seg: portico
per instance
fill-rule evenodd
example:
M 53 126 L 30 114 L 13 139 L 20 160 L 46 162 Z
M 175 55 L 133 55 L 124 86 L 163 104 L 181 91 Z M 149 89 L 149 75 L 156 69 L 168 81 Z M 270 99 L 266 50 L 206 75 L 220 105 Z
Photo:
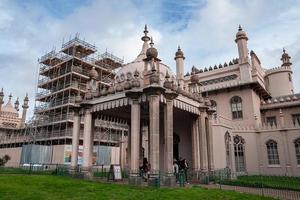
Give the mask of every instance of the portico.
M 183 88 L 180 85 L 180 80 L 175 79 L 170 69 L 166 66 L 160 63 L 157 50 L 153 46 L 152 39 L 149 48 L 147 43 L 150 39 L 147 35 L 147 29 L 145 29 L 145 36 L 141 37 L 144 42 L 142 51 L 136 60 L 129 65 L 130 68 L 124 66 L 117 75 L 113 84 L 109 87 L 90 89 L 82 101 L 78 96 L 79 108 L 76 116 L 81 116 L 84 122 L 83 161 L 83 170 L 86 176 L 91 176 L 93 140 L 93 128 L 95 119 L 104 116 L 125 120 L 129 126 L 129 136 L 127 142 L 127 157 L 122 151 L 121 155 L 126 156 L 125 167 L 129 167 L 129 183 L 136 185 L 141 184 L 140 169 L 141 161 L 146 157 L 151 165 L 150 170 L 148 184 L 153 186 L 157 178 L 163 177 L 163 184 L 171 186 L 175 185 L 175 180 L 173 166 L 174 159 L 181 157 L 186 158 L 196 176 L 198 172 L 206 172 L 213 169 L 212 158 L 211 125 L 209 122 L 211 118 L 210 102 L 207 98 L 202 98 L 199 94 Z M 81 121 L 75 117 L 73 135 L 73 139 L 78 140 L 76 122 Z M 184 59 L 183 52 L 179 48 L 174 60 Z M 78 142 L 73 142 L 73 154 L 75 157 L 77 148 Z M 174 134 L 178 138 L 176 150 L 174 154 Z M 91 72 L 91 83 L 94 76 L 96 72 Z M 179 62 L 178 68 L 182 67 L 183 62 Z M 77 163 L 73 157 L 72 163 Z M 147 141 L 141 141 L 146 137 Z M 131 73 L 132 68 L 136 69 Z

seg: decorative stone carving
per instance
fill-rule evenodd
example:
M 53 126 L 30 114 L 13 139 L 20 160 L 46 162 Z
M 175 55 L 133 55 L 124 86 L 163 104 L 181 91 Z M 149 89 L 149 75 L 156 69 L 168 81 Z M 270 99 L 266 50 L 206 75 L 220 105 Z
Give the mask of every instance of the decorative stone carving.
M 120 92 L 124 90 L 122 89 L 124 89 L 122 85 L 123 84 L 117 83 L 116 88 L 116 92 Z
M 132 82 L 132 87 L 135 88 L 139 88 L 140 86 L 139 73 L 136 69 L 134 73 L 134 78 Z
M 131 89 L 132 88 L 132 84 L 130 80 L 128 78 L 124 84 L 124 89 L 127 90 Z
M 102 90 L 100 92 L 101 97 L 102 96 L 106 96 L 107 94 L 107 86 L 103 86 Z
M 152 74 L 150 76 L 149 81 L 150 79 L 150 84 L 159 84 L 159 76 L 155 68 L 154 63 L 151 70 L 152 72 Z
M 111 86 L 110 86 L 107 92 L 109 94 L 114 94 L 115 93 L 115 89 L 113 85 Z
M 92 89 L 88 89 L 85 95 L 85 99 L 89 100 L 93 98 L 93 96 L 91 90 Z
M 172 89 L 172 83 L 169 79 L 170 77 L 168 71 L 166 73 L 164 85 L 163 86 L 168 89 Z

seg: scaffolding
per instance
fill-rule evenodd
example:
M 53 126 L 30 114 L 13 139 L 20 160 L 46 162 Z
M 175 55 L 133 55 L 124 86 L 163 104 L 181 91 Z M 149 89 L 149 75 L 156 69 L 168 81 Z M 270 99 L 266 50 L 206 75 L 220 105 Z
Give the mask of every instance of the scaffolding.
M 4 148 L 8 147 L 17 147 L 26 144 L 51 145 L 55 145 L 72 144 L 72 134 L 75 103 L 75 96 L 79 95 L 84 96 L 87 90 L 87 84 L 90 78 L 89 73 L 92 68 L 96 69 L 99 75 L 98 80 L 100 87 L 111 85 L 115 75 L 115 71 L 123 65 L 123 60 L 110 53 L 106 52 L 102 54 L 98 54 L 95 46 L 81 39 L 77 34 L 74 38 L 62 44 L 60 51 L 53 50 L 38 59 L 40 67 L 38 73 L 37 90 L 35 97 L 34 117 L 29 121 L 23 129 L 0 132 L 0 147 Z M 104 117 L 95 120 L 95 144 L 108 145 L 117 146 L 123 135 L 128 133 L 128 127 L 127 122 L 109 118 L 110 117 Z M 82 144 L 83 132 L 83 122 L 82 120 L 80 134 L 80 144 Z

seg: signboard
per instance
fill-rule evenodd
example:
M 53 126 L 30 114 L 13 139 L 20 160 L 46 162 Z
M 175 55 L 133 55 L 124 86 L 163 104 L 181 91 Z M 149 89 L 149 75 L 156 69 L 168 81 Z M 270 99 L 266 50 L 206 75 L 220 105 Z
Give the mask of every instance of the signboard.
M 110 180 L 117 181 L 121 181 L 122 179 L 122 175 L 121 166 L 119 165 L 112 165 L 111 164 L 110 169 L 108 176 L 108 181 Z
M 72 147 L 72 145 L 65 145 L 64 154 L 64 164 L 71 164 Z M 83 161 L 83 147 L 81 144 L 78 149 L 78 165 L 82 165 Z M 93 149 L 93 164 L 96 164 L 96 158 L 97 150 L 95 146 Z

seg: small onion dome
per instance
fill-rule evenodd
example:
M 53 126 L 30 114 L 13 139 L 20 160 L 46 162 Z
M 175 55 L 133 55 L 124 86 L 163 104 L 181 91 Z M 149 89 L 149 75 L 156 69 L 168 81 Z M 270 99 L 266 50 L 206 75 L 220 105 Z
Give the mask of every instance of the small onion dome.
M 124 88 L 123 87 L 119 82 L 116 86 L 116 92 L 120 92 L 123 91 Z
M 114 94 L 115 92 L 115 87 L 114 86 L 110 86 L 107 91 L 108 94 Z
M 239 25 L 238 32 L 236 34 L 236 41 L 235 39 L 236 43 L 239 39 L 244 39 L 248 40 L 248 38 L 245 31 L 244 32 L 241 26 L 242 25 Z
M 99 75 L 98 74 L 98 73 L 95 69 L 95 67 L 93 67 L 92 70 L 90 70 L 89 74 L 90 78 L 95 79 L 97 79 Z
M 124 83 L 124 89 L 127 90 L 128 90 L 132 88 L 132 84 L 130 80 L 126 79 L 128 80 Z
M 100 91 L 100 95 L 102 96 L 106 96 L 108 92 L 107 91 L 107 86 L 104 86 Z
M 157 58 L 158 57 L 158 53 L 157 49 L 152 46 L 154 45 L 153 40 L 151 36 L 151 42 L 150 43 L 151 47 L 147 49 L 146 54 L 146 55 L 148 59 Z
M 192 69 L 191 78 L 190 76 L 190 80 L 192 83 L 196 83 L 199 81 L 199 77 L 200 76 L 196 75 L 195 71 L 196 73 L 196 69 L 193 65 Z
M 175 54 L 175 59 L 174 57 L 175 61 L 177 58 L 181 58 L 185 59 L 184 54 L 179 45 L 178 48 L 178 49 L 176 53 Z

